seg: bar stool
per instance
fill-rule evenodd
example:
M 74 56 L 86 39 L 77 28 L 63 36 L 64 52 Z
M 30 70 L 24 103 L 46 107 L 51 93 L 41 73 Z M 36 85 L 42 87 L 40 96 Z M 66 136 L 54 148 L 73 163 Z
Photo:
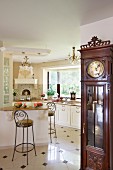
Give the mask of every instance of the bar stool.
M 56 132 L 55 121 L 55 116 L 56 106 L 54 102 L 49 102 L 47 103 L 48 109 L 48 117 L 50 118 L 49 127 L 50 141 L 52 144 L 52 134 L 55 134 L 55 138 L 57 138 Z M 51 119 L 53 116 L 53 126 L 52 128 L 52 123 Z
M 34 148 L 35 155 L 36 157 L 36 151 L 34 139 L 33 123 L 33 120 L 29 119 L 28 114 L 23 110 L 16 110 L 14 113 L 14 118 L 16 126 L 15 137 L 15 141 L 14 150 L 13 154 L 12 161 L 14 160 L 15 151 L 21 153 L 26 153 L 27 155 L 27 166 L 28 164 L 28 152 L 32 151 Z M 23 130 L 22 143 L 17 144 L 17 130 L 18 128 L 22 128 Z M 28 128 L 31 127 L 32 127 L 32 133 L 33 139 L 33 143 L 29 143 L 28 140 Z M 24 134 L 25 136 L 24 132 L 25 128 L 27 132 L 26 137 L 27 138 L 25 143 L 24 140 Z M 22 150 L 18 150 L 20 149 L 20 146 L 22 146 Z M 28 148 L 28 146 L 33 146 L 30 148 Z M 25 150 L 25 146 L 26 144 L 26 148 Z

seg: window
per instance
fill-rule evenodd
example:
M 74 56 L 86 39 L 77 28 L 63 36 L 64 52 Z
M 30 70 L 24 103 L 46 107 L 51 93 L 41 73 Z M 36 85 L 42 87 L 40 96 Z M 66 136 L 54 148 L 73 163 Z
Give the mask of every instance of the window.
M 76 92 L 76 96 L 77 98 L 81 98 L 81 81 L 80 83 L 81 78 L 80 75 L 81 77 L 81 72 L 80 68 L 76 68 L 74 69 L 67 69 L 55 71 L 56 70 L 49 71 L 49 87 L 51 86 L 54 91 L 60 95 L 60 97 L 70 97 L 70 92 Z

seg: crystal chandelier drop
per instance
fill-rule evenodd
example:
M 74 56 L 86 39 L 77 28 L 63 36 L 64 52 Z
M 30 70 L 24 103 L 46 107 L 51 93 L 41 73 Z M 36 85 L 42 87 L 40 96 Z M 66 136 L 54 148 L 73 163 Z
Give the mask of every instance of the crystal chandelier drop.
M 68 57 L 69 61 L 71 64 L 75 64 L 79 62 L 80 62 L 80 56 L 76 56 L 75 53 L 75 47 L 72 47 L 73 51 L 73 55 L 71 57 L 69 53 Z

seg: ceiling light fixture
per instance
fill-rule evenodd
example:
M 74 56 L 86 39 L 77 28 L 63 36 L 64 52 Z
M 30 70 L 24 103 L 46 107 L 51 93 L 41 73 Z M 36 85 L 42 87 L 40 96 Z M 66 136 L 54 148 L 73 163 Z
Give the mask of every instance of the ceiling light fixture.
M 31 65 L 31 63 L 27 61 L 30 59 L 26 56 L 25 55 L 24 60 L 22 63 L 22 66 L 30 67 Z
M 28 60 L 30 59 L 26 56 L 25 55 L 24 60 L 21 65 L 20 67 L 19 65 L 19 71 L 18 78 L 20 79 L 24 78 L 28 78 L 29 79 L 34 78 L 33 69 L 33 67 L 32 67 L 30 62 Z
M 71 64 L 75 64 L 79 62 L 80 60 L 80 56 L 76 56 L 75 53 L 75 47 L 72 47 L 73 51 L 73 55 L 71 57 L 69 53 L 68 57 L 69 61 Z

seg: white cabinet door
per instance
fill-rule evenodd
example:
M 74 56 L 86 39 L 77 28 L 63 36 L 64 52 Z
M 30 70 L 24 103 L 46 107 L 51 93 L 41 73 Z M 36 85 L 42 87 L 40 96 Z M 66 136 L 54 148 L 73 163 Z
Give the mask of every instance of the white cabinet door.
M 70 126 L 70 106 L 66 105 L 57 105 L 57 124 L 66 126 Z
M 81 107 L 79 106 L 71 106 L 70 112 L 71 120 L 71 126 L 75 128 L 80 129 L 81 127 Z

